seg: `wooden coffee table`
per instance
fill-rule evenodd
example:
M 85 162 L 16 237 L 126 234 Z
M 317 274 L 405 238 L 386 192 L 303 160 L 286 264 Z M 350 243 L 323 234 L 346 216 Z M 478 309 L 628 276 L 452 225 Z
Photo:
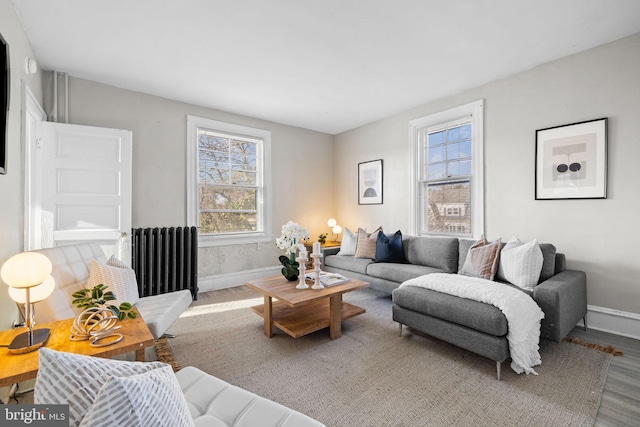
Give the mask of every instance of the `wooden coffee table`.
M 50 335 L 45 346 L 50 349 L 84 355 L 108 358 L 118 355 L 135 351 L 137 361 L 145 361 L 144 348 L 154 345 L 154 339 L 146 324 L 139 313 L 137 318 L 124 320 L 118 323 L 122 328 L 115 332 L 123 334 L 124 338 L 118 343 L 103 347 L 92 347 L 88 341 L 70 341 L 70 329 L 75 319 L 71 318 L 66 320 L 37 324 L 35 329 L 50 328 Z M 0 387 L 10 385 L 36 377 L 39 365 L 38 360 L 38 351 L 21 354 L 11 354 L 6 347 L 0 347 Z M 16 335 L 26 331 L 25 327 L 0 332 L 0 344 L 8 345 Z
M 291 282 L 280 276 L 247 281 L 246 285 L 264 295 L 264 304 L 251 309 L 264 319 L 264 332 L 267 337 L 273 337 L 273 325 L 292 337 L 297 338 L 322 329 L 329 327 L 331 340 L 341 337 L 341 321 L 365 313 L 365 309 L 342 301 L 342 294 L 355 290 L 368 287 L 370 283 L 353 279 L 348 282 L 324 288 L 320 290 L 308 289 L 300 290 L 296 288 L 297 282 Z

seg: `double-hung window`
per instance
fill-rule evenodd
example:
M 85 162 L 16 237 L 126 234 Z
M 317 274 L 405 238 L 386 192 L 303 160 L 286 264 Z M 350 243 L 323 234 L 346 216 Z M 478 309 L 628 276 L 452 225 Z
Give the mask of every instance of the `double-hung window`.
M 482 100 L 440 113 L 414 120 L 410 123 L 412 164 L 412 233 L 421 235 L 434 234 L 442 234 L 466 236 L 478 236 L 483 233 L 483 215 L 484 209 L 483 194 L 482 139 Z
M 189 116 L 188 121 L 189 160 L 188 175 L 188 210 L 189 222 L 198 225 L 203 247 L 209 244 L 237 244 L 267 241 L 271 238 L 269 187 L 270 132 L 258 129 Z

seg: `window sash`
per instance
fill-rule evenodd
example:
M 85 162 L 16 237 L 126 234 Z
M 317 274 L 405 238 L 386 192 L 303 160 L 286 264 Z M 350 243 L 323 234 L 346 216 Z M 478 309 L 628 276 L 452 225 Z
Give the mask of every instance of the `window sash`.
M 472 187 L 472 178 L 462 179 L 422 182 L 420 186 L 420 197 L 422 209 L 422 214 L 420 220 L 420 234 L 441 234 L 465 236 L 470 236 L 473 230 L 471 220 L 471 215 L 474 209 Z M 456 200 L 446 199 L 447 195 L 443 195 L 443 200 L 439 200 L 442 207 L 438 206 L 438 202 L 429 197 L 429 190 L 440 187 L 443 192 L 448 192 L 443 188 L 457 186 L 464 186 L 461 193 L 469 193 L 466 200 Z M 455 189 L 448 190 L 449 196 L 455 195 Z M 458 214 L 452 213 L 457 210 Z
M 225 133 L 206 128 L 197 127 L 198 149 L 198 188 L 204 187 L 235 189 L 241 190 L 246 189 L 253 190 L 253 204 L 257 209 L 228 208 L 224 209 L 213 209 L 203 206 L 202 196 L 198 199 L 198 215 L 201 235 L 218 235 L 240 233 L 262 232 L 263 228 L 261 224 L 259 207 L 262 194 L 261 176 L 263 168 L 262 155 L 263 140 L 242 135 Z M 234 158 L 243 157 L 244 153 L 234 153 L 233 145 L 234 141 L 255 144 L 255 149 L 248 155 L 244 156 L 245 164 L 238 168 Z M 236 216 L 238 221 L 235 227 L 225 227 L 229 224 L 215 224 L 208 227 L 203 226 L 203 222 L 208 223 L 207 219 L 214 218 L 225 213 L 230 214 L 227 218 Z M 226 140 L 226 150 L 221 147 L 214 147 L 214 149 L 202 148 L 200 138 L 204 136 Z M 245 182 L 234 183 L 232 178 L 236 172 L 247 172 L 255 174 L 254 185 L 249 185 Z M 202 157 L 202 153 L 220 153 L 220 159 L 215 163 L 218 167 L 203 169 L 203 163 L 206 167 L 206 159 L 204 163 Z M 218 170 L 223 179 L 226 171 L 226 178 L 219 181 L 203 179 L 203 175 L 208 175 L 209 170 Z M 254 226 L 250 227 L 239 222 L 244 218 L 243 214 L 255 215 Z
M 450 179 L 458 179 L 461 177 L 471 177 L 473 173 L 473 124 L 471 115 L 461 119 L 439 124 L 435 126 L 431 126 L 420 129 L 419 145 L 420 157 L 420 182 L 429 182 Z M 464 128 L 469 125 L 469 130 L 468 135 L 463 138 L 450 139 L 449 134 L 451 130 Z M 431 146 L 429 136 L 444 132 L 444 140 Z M 455 146 L 460 154 L 460 149 L 464 150 L 463 155 L 456 155 L 451 148 Z M 435 159 L 430 158 L 430 151 L 433 151 Z M 468 148 L 461 145 L 463 143 L 468 143 Z M 460 173 L 468 171 L 468 173 Z

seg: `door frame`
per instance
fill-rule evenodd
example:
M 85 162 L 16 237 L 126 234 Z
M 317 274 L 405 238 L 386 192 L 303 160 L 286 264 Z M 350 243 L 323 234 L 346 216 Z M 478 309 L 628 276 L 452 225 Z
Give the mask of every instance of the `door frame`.
M 22 100 L 22 137 L 24 173 L 24 228 L 23 243 L 25 251 L 40 249 L 42 240 L 40 194 L 40 186 L 33 183 L 41 179 L 41 167 L 42 163 L 40 151 L 42 140 L 42 122 L 46 120 L 46 113 L 24 80 L 23 79 L 21 92 Z

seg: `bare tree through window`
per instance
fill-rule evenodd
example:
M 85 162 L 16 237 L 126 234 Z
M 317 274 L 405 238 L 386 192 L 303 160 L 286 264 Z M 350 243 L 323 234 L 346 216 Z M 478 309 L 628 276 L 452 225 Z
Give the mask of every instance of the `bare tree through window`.
M 197 135 L 198 139 L 199 169 L 198 184 L 200 219 L 200 232 L 206 234 L 249 232 L 257 230 L 257 222 L 260 182 L 258 166 L 261 141 L 256 139 L 223 134 L 209 130 L 199 128 Z

